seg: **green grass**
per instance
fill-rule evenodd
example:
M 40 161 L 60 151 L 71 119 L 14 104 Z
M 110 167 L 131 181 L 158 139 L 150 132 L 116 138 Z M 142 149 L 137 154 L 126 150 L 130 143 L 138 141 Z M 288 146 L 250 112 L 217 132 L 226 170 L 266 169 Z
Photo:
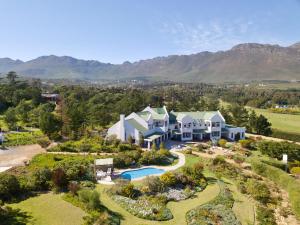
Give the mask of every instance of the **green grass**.
M 32 218 L 29 224 L 44 225 L 79 225 L 83 223 L 83 218 L 86 214 L 84 211 L 63 200 L 60 195 L 58 195 L 51 193 L 43 194 L 38 196 L 30 198 L 19 203 L 9 205 L 13 208 L 18 208 L 24 211 L 29 213 Z
M 132 215 L 119 205 L 113 201 L 112 201 L 110 197 L 106 194 L 105 189 L 108 186 L 102 185 L 97 185 L 97 189 L 100 193 L 100 199 L 103 205 L 115 212 L 120 214 L 122 218 L 121 223 L 123 225 L 150 225 L 154 224 L 177 225 L 181 225 L 186 224 L 185 220 L 185 216 L 186 212 L 194 208 L 211 200 L 217 196 L 219 192 L 219 188 L 217 184 L 211 184 L 203 191 L 197 194 L 198 195 L 194 198 L 178 202 L 170 202 L 166 205 L 171 211 L 174 217 L 172 220 L 166 221 L 160 221 L 160 222 L 141 219 Z
M 300 134 L 300 115 L 285 114 L 275 113 L 271 112 L 266 109 L 264 109 L 250 108 L 252 109 L 256 110 L 255 111 L 258 115 L 261 114 L 265 116 L 272 124 L 272 128 L 287 132 Z

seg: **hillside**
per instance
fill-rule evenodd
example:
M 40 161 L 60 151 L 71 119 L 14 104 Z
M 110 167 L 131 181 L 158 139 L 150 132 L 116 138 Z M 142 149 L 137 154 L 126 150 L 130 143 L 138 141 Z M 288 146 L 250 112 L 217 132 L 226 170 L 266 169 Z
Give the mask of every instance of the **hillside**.
M 120 64 L 108 64 L 93 60 L 82 60 L 66 56 L 59 57 L 54 55 L 44 56 L 25 62 L 18 60 L 14 60 L 7 58 L 0 58 L 0 73 L 4 73 L 8 71 L 13 70 L 22 75 L 27 76 L 41 78 L 57 78 L 91 80 L 138 79 L 161 80 L 193 82 L 223 82 L 261 80 L 300 80 L 300 42 L 288 47 L 282 47 L 278 45 L 248 43 L 246 44 L 240 44 L 227 51 L 211 52 L 202 52 L 190 55 L 173 55 L 165 57 L 158 57 L 151 59 L 138 61 L 133 63 L 127 62 Z

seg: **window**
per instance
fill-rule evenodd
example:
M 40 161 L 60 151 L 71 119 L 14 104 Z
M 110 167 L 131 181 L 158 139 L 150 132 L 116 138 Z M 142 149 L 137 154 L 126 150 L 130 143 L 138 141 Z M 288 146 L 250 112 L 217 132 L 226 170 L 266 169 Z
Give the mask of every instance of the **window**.
M 179 124 L 179 128 L 183 127 L 182 126 L 180 122 Z
M 185 133 L 184 131 L 183 136 L 183 138 L 190 138 L 191 137 L 191 133 Z
M 216 127 L 220 127 L 220 122 L 216 122 Z
M 174 128 L 177 129 L 178 129 L 178 125 L 175 125 Z
M 159 127 L 159 122 L 157 120 L 155 123 L 156 128 L 157 127 Z
M 234 134 L 232 132 L 231 134 L 231 139 L 235 138 L 234 137 Z
M 186 128 L 186 126 L 188 125 L 184 124 L 184 128 Z
M 167 127 L 168 123 L 169 122 L 165 121 L 165 127 Z
M 218 131 L 213 131 L 212 133 L 212 137 L 219 137 L 220 136 L 220 132 Z

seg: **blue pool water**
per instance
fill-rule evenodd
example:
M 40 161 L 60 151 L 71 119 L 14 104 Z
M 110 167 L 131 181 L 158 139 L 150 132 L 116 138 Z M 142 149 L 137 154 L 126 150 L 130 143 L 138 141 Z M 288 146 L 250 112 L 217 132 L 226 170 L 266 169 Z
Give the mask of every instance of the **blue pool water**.
M 165 171 L 163 169 L 151 168 L 145 168 L 141 169 L 134 170 L 128 171 L 126 171 L 120 174 L 123 179 L 127 179 L 129 180 L 146 176 L 157 174 L 163 174 Z

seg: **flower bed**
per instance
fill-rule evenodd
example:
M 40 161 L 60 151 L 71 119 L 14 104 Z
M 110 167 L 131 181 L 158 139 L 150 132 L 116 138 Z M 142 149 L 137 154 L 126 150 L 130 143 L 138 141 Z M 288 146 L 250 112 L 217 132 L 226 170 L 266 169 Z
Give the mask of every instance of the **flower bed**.
M 195 194 L 195 191 L 192 190 L 187 188 L 186 189 L 174 188 L 168 188 L 166 191 L 161 194 L 161 195 L 166 197 L 168 201 L 179 201 L 184 200 L 189 198 Z
M 153 199 L 145 197 L 142 197 L 137 199 L 133 199 L 126 197 L 118 195 L 111 195 L 112 199 L 119 204 L 129 212 L 137 217 L 150 220 L 163 221 L 169 220 L 173 218 L 173 216 L 170 210 L 162 203 Z
M 221 189 L 219 194 L 216 198 L 209 202 L 203 205 L 199 206 L 194 209 L 190 210 L 186 215 L 186 220 L 188 225 L 199 225 L 211 224 L 234 225 L 239 225 L 241 224 L 237 219 L 232 210 L 233 205 L 234 201 L 233 197 L 231 193 L 226 187 L 224 183 L 219 183 Z

